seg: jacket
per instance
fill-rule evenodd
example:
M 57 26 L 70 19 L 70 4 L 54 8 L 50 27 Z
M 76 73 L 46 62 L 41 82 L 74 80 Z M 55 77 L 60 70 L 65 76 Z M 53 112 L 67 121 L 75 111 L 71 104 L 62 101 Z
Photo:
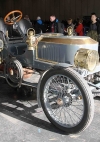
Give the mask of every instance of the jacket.
M 96 22 L 97 30 L 96 29 L 98 36 L 100 33 L 100 22 Z M 93 31 L 92 26 L 92 25 L 91 23 L 89 31 Z
M 49 29 L 48 33 L 49 32 L 60 33 L 64 33 L 64 25 L 60 22 L 55 20 L 54 22 L 50 22 Z M 53 26 L 54 29 L 52 29 Z
M 76 28 L 75 30 L 77 34 L 77 35 L 82 36 L 83 36 L 83 24 L 79 24 Z
M 90 28 L 88 34 L 87 32 L 87 36 L 88 36 L 97 41 L 100 42 L 100 22 L 96 22 L 96 25 L 93 29 L 93 24 L 90 25 Z
M 45 31 L 45 26 L 42 22 L 42 24 L 39 24 L 38 21 L 35 25 L 35 28 L 34 26 L 36 34 L 45 33 L 46 29 Z

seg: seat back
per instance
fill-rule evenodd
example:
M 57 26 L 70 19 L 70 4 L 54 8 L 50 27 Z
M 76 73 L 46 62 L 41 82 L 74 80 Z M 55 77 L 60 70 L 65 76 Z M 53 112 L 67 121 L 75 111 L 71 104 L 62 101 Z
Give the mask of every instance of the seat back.
M 18 24 L 20 28 L 24 35 L 28 34 L 27 33 L 27 30 L 30 28 L 32 28 L 32 24 L 27 20 L 26 19 L 22 19 L 16 24 Z
M 1 31 L 6 35 L 7 30 L 7 26 L 2 18 L 0 18 L 0 31 Z
M 4 18 L 0 18 L 0 38 L 3 42 L 5 45 L 7 42 L 7 40 L 5 35 L 7 34 L 7 29 L 8 31 L 7 27 L 8 28 L 3 19 Z

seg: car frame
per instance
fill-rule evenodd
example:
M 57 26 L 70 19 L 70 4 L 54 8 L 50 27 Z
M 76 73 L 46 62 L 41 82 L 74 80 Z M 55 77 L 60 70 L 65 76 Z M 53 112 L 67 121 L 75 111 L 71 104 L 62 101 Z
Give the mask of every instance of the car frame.
M 97 50 L 98 50 L 98 43 L 90 38 L 88 37 L 68 36 L 64 36 L 58 33 L 48 33 L 40 35 L 35 35 L 34 29 L 30 28 L 27 32 L 27 36 L 23 33 L 18 23 L 22 17 L 22 13 L 16 10 L 7 14 L 4 19 L 6 21 L 7 16 L 17 12 L 21 13 L 21 16 L 13 17 L 10 23 L 13 24 L 13 27 L 18 30 L 22 37 L 14 38 L 10 38 L 4 35 L 4 37 L 0 39 L 0 49 L 1 57 L 0 55 L 1 61 L 0 68 L 1 72 L 0 77 L 4 77 L 9 85 L 14 88 L 19 87 L 23 85 L 34 88 L 35 86 L 37 89 L 37 96 L 38 106 L 43 108 L 44 112 L 49 120 L 54 125 L 58 128 L 67 133 L 76 133 L 81 131 L 87 128 L 91 122 L 93 118 L 94 112 L 94 105 L 93 94 L 99 94 L 100 86 L 99 87 L 100 81 L 99 82 L 100 74 L 100 65 L 98 65 L 99 58 Z

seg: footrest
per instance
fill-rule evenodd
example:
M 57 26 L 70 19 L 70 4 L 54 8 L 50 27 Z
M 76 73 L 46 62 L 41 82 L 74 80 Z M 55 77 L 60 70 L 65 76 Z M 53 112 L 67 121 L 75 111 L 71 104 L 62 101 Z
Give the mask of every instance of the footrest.
M 26 85 L 34 87 L 37 87 L 38 81 L 39 83 L 40 75 L 40 74 L 36 72 L 33 74 L 32 75 L 30 78 L 24 79 L 23 78 L 22 85 Z
M 37 88 L 38 83 L 40 78 L 40 74 L 38 72 L 34 72 L 36 73 L 32 74 L 30 78 L 24 79 L 23 80 L 21 85 L 23 85 Z M 0 76 L 1 78 L 5 78 L 4 74 L 1 72 L 0 71 Z

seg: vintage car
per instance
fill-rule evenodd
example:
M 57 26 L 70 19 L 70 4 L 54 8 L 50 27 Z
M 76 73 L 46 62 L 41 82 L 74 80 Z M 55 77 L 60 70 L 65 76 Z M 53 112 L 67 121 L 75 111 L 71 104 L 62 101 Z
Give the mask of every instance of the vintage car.
M 20 87 L 23 85 L 31 87 L 37 87 L 37 96 L 38 106 L 43 108 L 43 110 L 47 117 L 54 126 L 67 133 L 76 133 L 81 131 L 87 128 L 91 122 L 93 118 L 94 110 L 94 98 L 93 100 L 94 95 L 98 95 L 100 92 L 100 69 L 98 51 L 98 44 L 99 43 L 88 37 L 72 36 L 71 28 L 69 28 L 68 36 L 64 36 L 59 33 L 47 33 L 39 35 L 35 35 L 35 31 L 22 19 L 22 12 L 17 10 L 16 10 L 9 13 L 5 16 L 4 21 L 0 20 L 0 33 L 0 77 L 4 77 L 9 85 L 13 87 Z M 8 25 L 12 25 L 13 29 L 20 33 L 18 37 L 9 36 Z

